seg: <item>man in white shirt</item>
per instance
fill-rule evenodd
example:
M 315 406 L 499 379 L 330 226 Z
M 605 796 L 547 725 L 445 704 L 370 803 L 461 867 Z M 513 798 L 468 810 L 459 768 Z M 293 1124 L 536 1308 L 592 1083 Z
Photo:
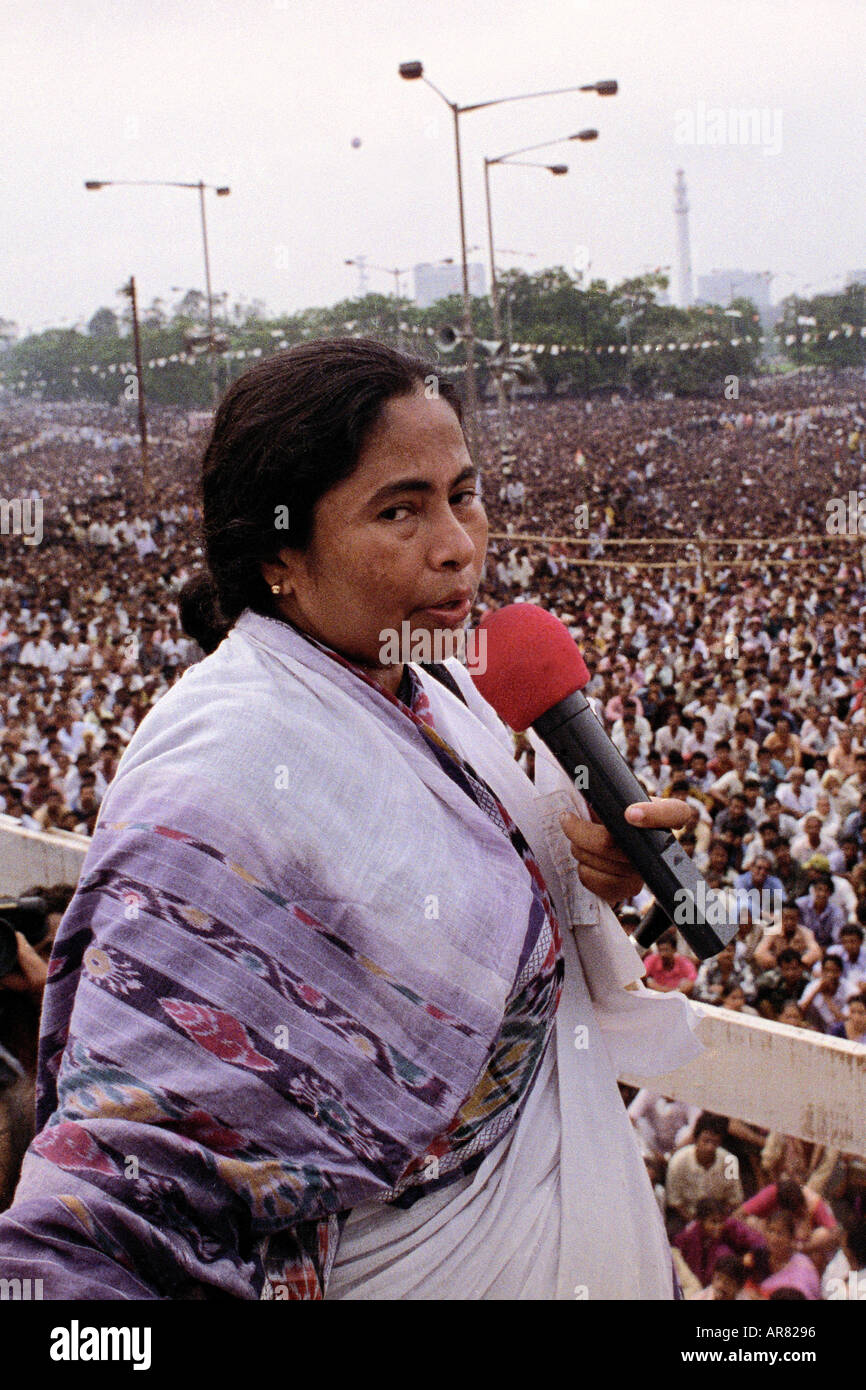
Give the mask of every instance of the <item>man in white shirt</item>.
M 692 728 L 687 734 L 681 750 L 684 760 L 690 761 L 697 750 L 704 753 L 707 759 L 711 758 L 717 740 L 707 729 L 706 722 L 701 715 L 695 714 L 692 720 Z
M 839 812 L 842 817 L 856 810 L 859 804 L 860 798 L 866 791 L 866 751 L 855 754 L 856 772 L 846 779 L 839 791 L 837 804 Z
M 695 712 L 704 719 L 707 729 L 716 739 L 729 738 L 735 722 L 735 712 L 727 705 L 720 703 L 718 699 L 718 694 L 714 686 L 708 686 L 705 691 L 703 704 L 699 706 Z
M 837 847 L 835 842 L 825 837 L 822 833 L 821 820 L 817 815 L 809 814 L 804 819 L 802 832 L 795 837 L 791 844 L 791 857 L 795 862 L 804 866 L 813 856 L 818 855 L 828 856 Z
M 668 1165 L 666 1180 L 666 1198 L 668 1207 L 685 1223 L 694 1219 L 697 1202 L 703 1197 L 711 1197 L 724 1202 L 730 1212 L 742 1203 L 743 1195 L 737 1158 L 721 1146 L 727 1128 L 723 1119 L 704 1113 L 695 1124 L 695 1142 L 675 1150 Z
M 665 760 L 669 760 L 670 753 L 674 749 L 683 756 L 683 747 L 688 736 L 688 731 L 681 723 L 680 713 L 675 709 L 668 714 L 665 726 L 658 729 L 655 736 L 655 746 Z
M 803 752 L 814 756 L 819 753 L 828 755 L 838 741 L 837 736 L 831 726 L 831 715 L 827 710 L 815 715 L 814 721 L 808 718 L 804 721 L 800 731 L 801 748 Z
M 708 789 L 711 795 L 720 803 L 727 805 L 733 795 L 744 794 L 745 783 L 749 762 L 748 753 L 740 753 L 733 758 L 734 767 L 712 783 Z
M 794 766 L 789 769 L 787 781 L 777 784 L 776 793 L 782 808 L 798 819 L 814 810 L 815 794 L 805 783 L 805 770 L 798 766 Z

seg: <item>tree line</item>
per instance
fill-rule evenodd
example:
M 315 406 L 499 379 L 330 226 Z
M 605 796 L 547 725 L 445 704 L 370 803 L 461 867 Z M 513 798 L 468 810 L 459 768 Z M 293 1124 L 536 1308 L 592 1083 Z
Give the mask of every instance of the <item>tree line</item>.
M 709 394 L 768 365 L 780 371 L 798 365 L 854 366 L 866 363 L 866 340 L 859 331 L 866 323 L 866 290 L 862 285 L 809 299 L 793 296 L 783 302 L 776 328 L 761 323 L 756 306 L 748 299 L 684 309 L 666 303 L 667 278 L 661 271 L 630 278 L 611 286 L 599 278 L 585 283 L 561 267 L 530 274 L 515 269 L 500 276 L 500 316 L 512 356 L 520 361 L 517 382 L 540 393 L 590 394 L 613 389 L 642 393 Z M 422 310 L 409 299 L 375 293 L 272 317 L 261 302 L 228 304 L 225 296 L 214 298 L 213 312 L 220 385 L 222 389 L 257 357 L 312 338 L 352 334 L 375 337 L 414 352 L 456 373 L 465 361 L 465 348 L 459 337 L 463 315 L 462 297 L 454 295 Z M 51 401 L 88 399 L 107 404 L 134 399 L 135 385 L 128 369 L 133 357 L 129 300 L 123 296 L 122 308 L 98 308 L 85 329 L 52 329 L 17 340 L 9 320 L 0 320 L 0 385 Z M 159 298 L 139 312 L 144 383 L 148 401 L 166 406 L 207 407 L 211 399 L 206 297 L 193 288 L 169 308 Z M 490 298 L 473 299 L 479 390 L 492 391 L 496 344 Z M 456 347 L 446 353 L 438 334 L 446 324 L 458 330 Z

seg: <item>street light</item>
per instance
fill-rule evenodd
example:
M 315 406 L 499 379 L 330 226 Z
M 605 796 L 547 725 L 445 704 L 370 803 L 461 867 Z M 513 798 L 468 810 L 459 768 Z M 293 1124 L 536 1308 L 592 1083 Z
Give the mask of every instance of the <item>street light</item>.
M 400 276 L 408 274 L 412 267 L 402 268 L 394 268 L 382 266 L 368 262 L 365 257 L 345 259 L 344 265 L 358 267 L 362 272 L 369 268 L 389 275 L 393 275 L 395 279 L 395 297 L 400 298 Z M 453 258 L 446 258 L 445 263 L 453 263 Z
M 199 181 L 195 183 L 189 182 L 142 180 L 87 180 L 84 187 L 89 191 L 96 191 L 106 187 L 117 186 L 147 186 L 195 189 L 199 192 L 204 257 L 208 318 L 208 337 L 211 368 L 212 392 L 213 403 L 215 407 L 218 399 L 217 364 L 215 353 L 216 348 L 213 315 L 213 295 L 212 295 L 204 193 L 207 188 L 213 190 L 219 198 L 230 195 L 230 187 L 224 185 L 216 186 Z
M 576 141 L 587 143 L 598 138 L 598 131 L 592 128 L 582 130 L 572 135 L 519 148 L 495 157 L 484 157 L 484 177 L 491 284 L 491 304 L 494 338 L 502 340 L 502 349 L 499 354 L 499 363 L 495 370 L 499 424 L 501 463 L 503 467 L 512 465 L 514 459 L 509 446 L 507 414 L 508 407 L 502 373 L 502 367 L 510 351 L 510 344 L 505 341 L 502 333 L 496 269 L 489 170 L 494 165 L 504 165 L 545 169 L 555 176 L 565 176 L 568 172 L 568 164 L 549 164 L 519 159 L 518 156 L 565 143 Z
M 512 102 L 575 92 L 595 92 L 602 97 L 614 96 L 619 88 L 616 80 L 604 80 L 593 83 L 521 94 L 488 100 L 463 106 L 451 101 L 424 73 L 423 65 L 419 60 L 399 64 L 399 76 L 405 80 L 423 80 L 452 111 L 454 128 L 464 307 L 463 335 L 466 345 L 467 419 L 470 453 L 475 453 L 476 441 L 477 392 L 474 363 L 474 330 L 469 286 L 459 120 L 462 114 Z

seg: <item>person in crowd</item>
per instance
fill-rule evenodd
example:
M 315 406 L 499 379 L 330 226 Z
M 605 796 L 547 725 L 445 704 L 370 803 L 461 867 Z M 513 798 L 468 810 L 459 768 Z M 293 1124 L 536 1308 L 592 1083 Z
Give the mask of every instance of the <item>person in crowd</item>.
M 674 1243 L 703 1288 L 709 1285 L 718 1261 L 733 1254 L 741 1256 L 752 1250 L 767 1247 L 763 1236 L 751 1226 L 730 1215 L 723 1202 L 717 1198 L 701 1198 L 696 1205 L 695 1218 L 675 1238 Z
M 643 962 L 647 986 L 652 990 L 663 992 L 678 991 L 687 995 L 692 994 L 697 976 L 695 965 L 685 956 L 678 953 L 676 947 L 676 932 L 672 929 L 662 934 L 656 943 L 655 950 L 646 955 Z
M 716 1198 L 729 1210 L 740 1205 L 743 1197 L 737 1158 L 722 1146 L 729 1127 L 724 1119 L 704 1112 L 695 1124 L 693 1142 L 677 1149 L 669 1161 L 666 1179 L 666 1198 L 669 1215 L 680 1229 L 696 1218 L 698 1200 L 705 1197 Z
M 846 1039 L 861 1046 L 866 1046 L 866 998 L 861 992 L 850 997 L 843 1011 L 843 1019 L 833 1025 L 827 1030 L 830 1035 Z
M 821 963 L 819 976 L 806 987 L 799 1001 L 805 1016 L 824 1032 L 828 1032 L 835 1026 L 845 1021 L 848 1002 L 857 989 L 843 981 L 843 969 L 841 960 L 828 952 Z
M 763 1230 L 769 1254 L 770 1274 L 760 1283 L 760 1291 L 766 1297 L 786 1291 L 795 1291 L 809 1300 L 820 1300 L 820 1278 L 814 1263 L 803 1253 L 796 1248 L 794 1217 L 788 1210 L 778 1209 L 767 1216 L 763 1224 Z
M 737 1255 L 728 1253 L 716 1260 L 709 1285 L 693 1297 L 704 1301 L 727 1302 L 738 1301 L 746 1297 L 744 1291 L 748 1276 L 748 1269 L 745 1261 Z
M 787 1022 L 782 1016 L 789 1002 L 797 1005 L 797 1020 L 802 1019 L 802 1014 L 799 1005 L 802 996 L 811 981 L 811 977 L 800 954 L 795 948 L 786 947 L 778 952 L 775 958 L 775 964 L 758 974 L 755 982 L 757 1010 L 762 1016 Z
M 713 1004 L 726 1003 L 726 1007 L 733 1007 L 727 1001 L 733 988 L 738 988 L 742 996 L 742 1003 L 739 1007 L 753 1002 L 756 996 L 756 987 L 751 968 L 744 956 L 737 957 L 735 942 L 731 942 L 715 956 L 702 963 L 697 975 L 691 997 L 698 1001 Z
M 842 967 L 842 980 L 845 985 L 862 993 L 866 987 L 866 949 L 863 944 L 864 930 L 857 922 L 848 922 L 841 930 L 839 944 L 829 947 L 827 953 L 831 957 L 838 957 Z
M 780 963 L 781 952 L 792 949 L 804 967 L 811 968 L 821 959 L 821 949 L 813 933 L 802 924 L 800 907 L 796 901 L 787 900 L 783 903 L 780 920 L 769 926 L 755 952 L 755 965 L 762 971 L 770 970 Z
M 811 892 L 796 899 L 801 921 L 812 933 L 819 946 L 824 949 L 840 941 L 842 928 L 845 924 L 845 916 L 842 908 L 830 901 L 833 888 L 832 877 L 827 873 L 821 873 L 812 884 Z

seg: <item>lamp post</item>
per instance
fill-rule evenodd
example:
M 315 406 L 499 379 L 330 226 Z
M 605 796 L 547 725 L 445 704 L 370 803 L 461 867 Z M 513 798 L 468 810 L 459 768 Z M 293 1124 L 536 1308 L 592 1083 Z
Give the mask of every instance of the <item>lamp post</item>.
M 217 363 L 216 359 L 212 293 L 206 219 L 205 190 L 210 188 L 220 197 L 229 196 L 231 189 L 224 185 L 218 186 L 206 184 L 201 180 L 195 183 L 187 182 L 144 180 L 87 180 L 84 187 L 89 191 L 96 191 L 106 187 L 119 186 L 147 186 L 195 189 L 199 194 L 205 273 L 208 319 L 208 339 L 211 370 L 212 396 L 214 407 L 217 403 L 218 397 Z
M 618 90 L 617 80 L 607 80 L 555 89 L 512 95 L 462 106 L 450 100 L 424 73 L 423 65 L 419 60 L 399 64 L 399 76 L 405 80 L 423 80 L 452 111 L 454 131 L 463 290 L 463 336 L 466 346 L 466 419 L 470 452 L 474 455 L 477 448 L 477 391 L 474 360 L 474 331 L 469 284 L 460 138 L 460 115 L 512 102 L 576 92 L 595 92 L 600 96 L 614 96 Z
M 362 270 L 371 269 L 393 276 L 395 280 L 395 298 L 400 298 L 400 277 L 408 273 L 411 267 L 403 268 L 392 268 L 370 263 L 364 258 L 358 257 L 345 259 L 344 264 L 348 266 L 355 266 Z
M 501 322 L 496 269 L 490 182 L 490 169 L 494 164 L 545 169 L 554 176 L 565 176 L 568 172 L 568 164 L 549 164 L 519 159 L 518 156 L 572 141 L 590 142 L 598 138 L 597 129 L 585 129 L 572 135 L 520 148 L 495 157 L 484 157 L 484 178 L 491 285 L 491 308 L 494 338 L 502 340 L 498 363 L 494 366 L 497 397 L 501 464 L 503 468 L 513 465 L 514 459 L 510 446 L 508 424 L 508 405 L 503 378 L 503 365 L 510 353 L 509 335 L 503 336 Z

